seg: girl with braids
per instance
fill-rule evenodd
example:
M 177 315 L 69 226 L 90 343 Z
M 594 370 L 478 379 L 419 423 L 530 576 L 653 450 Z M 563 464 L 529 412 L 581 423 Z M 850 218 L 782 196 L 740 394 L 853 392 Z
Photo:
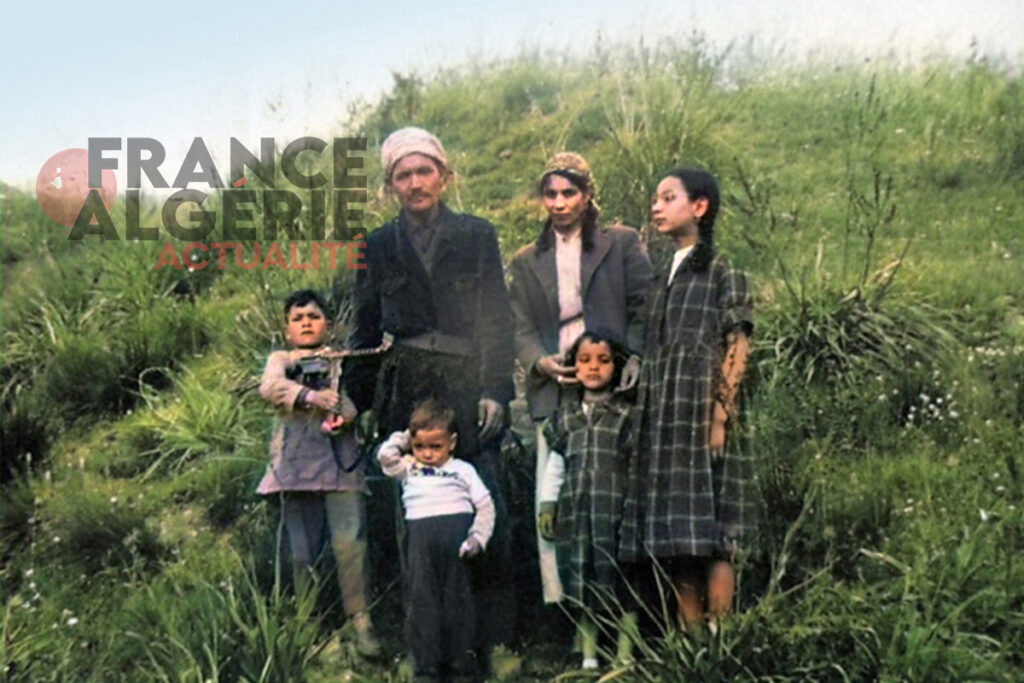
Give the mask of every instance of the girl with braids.
M 643 347 L 645 301 L 653 272 L 636 230 L 625 226 L 601 224 L 595 198 L 595 183 L 586 159 L 572 152 L 562 152 L 549 159 L 539 179 L 538 192 L 548 217 L 537 240 L 519 251 L 510 262 L 510 299 L 515 319 L 515 353 L 526 374 L 526 397 L 537 432 L 537 482 L 541 480 L 547 464 L 548 450 L 541 424 L 555 412 L 564 394 L 576 402 L 576 368 L 565 360 L 566 352 L 585 329 L 604 329 L 624 342 L 631 354 L 623 371 L 622 388 L 635 386 L 639 373 L 639 353 Z M 540 566 L 544 599 L 546 603 L 558 602 L 562 593 L 553 543 L 538 535 Z
M 669 574 L 675 593 L 680 625 L 692 632 L 699 631 L 706 620 L 712 630 L 731 607 L 736 582 L 733 563 L 741 534 L 750 521 L 752 462 L 735 448 L 725 449 L 726 426 L 738 417 L 738 386 L 744 372 L 752 329 L 752 301 L 744 273 L 733 269 L 714 249 L 713 232 L 720 201 L 717 183 L 711 174 L 699 168 L 677 168 L 661 180 L 652 199 L 651 215 L 654 228 L 674 242 L 677 250 L 670 269 L 657 275 L 647 322 L 646 346 L 638 393 L 639 422 L 638 445 L 631 463 L 621 533 L 620 560 L 637 562 L 652 559 Z

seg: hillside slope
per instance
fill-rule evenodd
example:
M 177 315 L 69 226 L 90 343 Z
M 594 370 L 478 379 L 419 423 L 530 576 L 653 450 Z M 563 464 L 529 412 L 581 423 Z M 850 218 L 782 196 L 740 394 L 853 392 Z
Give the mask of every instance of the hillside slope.
M 549 154 L 568 148 L 585 154 L 595 171 L 603 217 L 643 228 L 649 196 L 660 175 L 678 161 L 699 162 L 718 174 L 726 197 L 716 239 L 735 264 L 750 272 L 758 290 L 756 346 L 743 429 L 733 447 L 752 449 L 763 495 L 759 533 L 745 560 L 741 614 L 712 642 L 689 642 L 672 631 L 639 644 L 637 665 L 618 680 L 729 679 L 1016 680 L 1024 666 L 1024 568 L 1021 564 L 1024 449 L 1024 102 L 1020 81 L 984 63 L 827 68 L 811 65 L 792 71 L 727 70 L 720 56 L 668 46 L 599 52 L 582 61 L 536 56 L 422 76 L 398 76 L 389 95 L 355 113 L 347 131 L 369 137 L 370 227 L 395 209 L 372 197 L 381 180 L 375 145 L 397 126 L 419 124 L 440 135 L 459 177 L 448 201 L 496 223 L 505 257 L 536 236 L 542 214 L 533 200 L 538 173 Z M 71 245 L 28 197 L 8 188 L 4 219 L 2 592 L 4 600 L 2 663 L 4 680 L 342 680 L 397 680 L 392 666 L 361 663 L 349 647 L 326 646 L 341 617 L 331 581 L 319 595 L 294 598 L 273 562 L 279 534 L 276 505 L 252 492 L 264 466 L 270 413 L 251 389 L 267 351 L 281 343 L 279 303 L 291 289 L 308 286 L 326 290 L 341 308 L 351 273 L 265 269 L 154 270 L 163 243 L 87 240 Z M 505 468 L 524 554 L 521 565 L 524 628 L 525 680 L 548 680 L 564 668 L 554 615 L 541 611 L 529 555 L 532 465 L 526 451 L 510 443 Z M 373 511 L 380 602 L 376 615 L 392 648 L 400 647 L 394 570 L 388 543 L 389 488 L 377 481 Z M 665 246 L 650 238 L 650 253 L 660 259 Z M 112 215 L 123 231 L 124 209 L 119 202 Z

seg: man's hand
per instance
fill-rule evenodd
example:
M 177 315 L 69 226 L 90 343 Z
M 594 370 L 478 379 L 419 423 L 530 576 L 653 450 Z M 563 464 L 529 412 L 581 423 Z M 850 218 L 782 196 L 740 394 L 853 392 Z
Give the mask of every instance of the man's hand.
M 567 383 L 577 383 L 575 366 L 562 365 L 562 354 L 553 354 L 551 355 L 543 356 L 536 361 L 535 367 L 541 374 L 560 384 Z
M 555 502 L 542 502 L 540 505 L 537 520 L 537 528 L 540 535 L 544 540 L 551 541 L 555 541 L 555 532 L 554 528 L 555 514 Z
M 334 434 L 341 431 L 346 426 L 347 422 L 345 418 L 342 415 L 334 413 L 329 413 L 323 420 L 321 424 L 321 432 L 328 434 Z
M 639 356 L 635 354 L 631 354 L 624 366 L 622 371 L 619 385 L 616 390 L 619 391 L 627 391 L 635 387 L 639 380 L 641 368 L 641 360 Z
M 377 442 L 376 425 L 372 410 L 368 410 L 358 414 L 355 420 L 355 430 L 357 441 L 362 444 Z
M 481 441 L 486 442 L 492 439 L 500 432 L 503 425 L 504 410 L 501 404 L 492 399 L 483 398 L 478 403 L 478 426 L 480 429 L 480 437 Z

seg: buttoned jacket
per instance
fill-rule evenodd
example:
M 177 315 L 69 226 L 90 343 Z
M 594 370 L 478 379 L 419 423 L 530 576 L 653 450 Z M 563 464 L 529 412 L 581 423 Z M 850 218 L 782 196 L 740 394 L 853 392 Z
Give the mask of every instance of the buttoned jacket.
M 430 273 L 424 266 L 404 227 L 406 219 L 403 213 L 369 234 L 365 253 L 365 269 L 358 271 L 354 303 L 353 329 L 349 339 L 350 349 L 372 348 L 379 345 L 385 332 L 399 339 L 435 332 L 468 340 L 472 350 L 464 368 L 480 391 L 478 398 L 489 398 L 505 404 L 514 397 L 513 383 L 512 319 L 495 228 L 483 218 L 453 212 L 442 203 L 436 227 L 438 231 Z M 345 386 L 358 408 L 363 411 L 371 406 L 379 361 L 373 357 L 346 364 Z
M 652 277 L 652 268 L 636 231 L 628 226 L 598 226 L 593 232 L 591 248 L 582 250 L 580 272 L 584 322 L 587 329 L 604 331 L 615 335 L 635 353 L 641 353 L 644 347 L 646 297 Z M 515 319 L 515 348 L 518 361 L 527 372 L 526 392 L 531 415 L 536 420 L 545 419 L 553 413 L 558 404 L 558 386 L 535 368 L 538 358 L 558 352 L 560 321 L 555 246 L 541 250 L 535 242 L 523 248 L 513 258 L 510 265 L 510 296 Z

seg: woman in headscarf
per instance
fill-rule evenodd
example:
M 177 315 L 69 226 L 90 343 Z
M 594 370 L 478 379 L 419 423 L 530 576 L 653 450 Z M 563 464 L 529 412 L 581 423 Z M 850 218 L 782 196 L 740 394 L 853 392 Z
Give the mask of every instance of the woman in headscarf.
M 633 354 L 625 369 L 620 388 L 631 388 L 639 376 L 639 354 L 644 345 L 645 299 L 652 276 L 652 268 L 635 229 L 619 225 L 601 225 L 595 197 L 595 184 L 588 162 L 578 154 L 565 152 L 554 155 L 546 164 L 537 187 L 548 217 L 536 241 L 520 250 L 512 259 L 510 297 L 515 319 L 515 344 L 517 358 L 527 373 L 526 392 L 531 417 L 537 427 L 537 481 L 541 480 L 547 463 L 548 449 L 540 425 L 554 412 L 564 391 L 575 390 L 575 368 L 565 363 L 564 354 L 584 330 L 599 330 L 609 337 L 621 341 Z M 562 594 L 553 544 L 538 536 L 544 602 L 558 602 Z

